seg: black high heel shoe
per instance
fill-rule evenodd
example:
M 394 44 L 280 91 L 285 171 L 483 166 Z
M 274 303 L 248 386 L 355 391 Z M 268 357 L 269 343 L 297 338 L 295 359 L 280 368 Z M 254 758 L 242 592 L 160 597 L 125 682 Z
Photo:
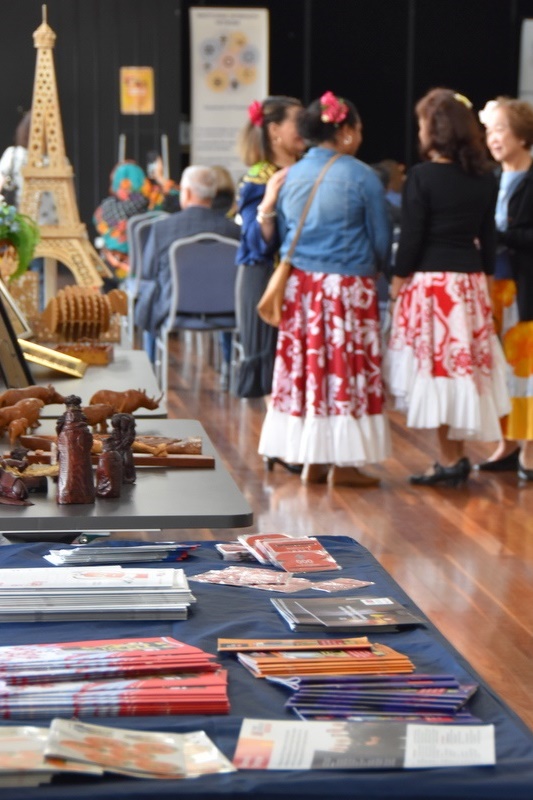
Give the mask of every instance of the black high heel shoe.
M 518 462 L 518 471 L 517 469 L 519 479 L 525 481 L 533 481 L 533 469 L 525 468 L 519 460 Z
M 281 459 L 277 457 L 265 457 L 264 459 L 265 469 L 270 472 L 274 470 L 274 465 L 277 464 L 285 469 L 289 472 L 293 474 L 301 474 L 304 465 L 298 464 L 294 464 L 288 463 Z
M 497 459 L 482 462 L 476 467 L 481 471 L 515 471 L 520 468 L 519 460 L 520 448 L 518 447 L 508 455 Z
M 433 467 L 433 471 L 425 474 L 411 476 L 409 480 L 411 484 L 415 485 L 430 486 L 441 484 L 455 487 L 467 480 L 471 469 L 470 461 L 465 456 L 451 466 L 445 467 L 436 462 Z

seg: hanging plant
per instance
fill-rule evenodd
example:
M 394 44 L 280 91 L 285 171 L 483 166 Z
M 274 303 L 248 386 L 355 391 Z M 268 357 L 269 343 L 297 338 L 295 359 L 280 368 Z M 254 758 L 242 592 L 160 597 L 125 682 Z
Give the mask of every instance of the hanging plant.
M 40 237 L 39 227 L 31 218 L 18 212 L 15 207 L 5 203 L 0 194 L 0 251 L 11 248 L 15 251 L 17 260 L 17 269 L 9 276 L 9 283 L 18 278 L 26 272 L 33 259 L 35 249 Z

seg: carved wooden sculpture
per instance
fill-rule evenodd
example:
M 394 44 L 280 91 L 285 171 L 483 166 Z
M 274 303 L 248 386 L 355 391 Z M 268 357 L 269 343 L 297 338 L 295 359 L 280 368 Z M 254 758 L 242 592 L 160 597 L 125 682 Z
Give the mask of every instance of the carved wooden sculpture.
M 122 459 L 123 474 L 122 478 L 124 483 L 134 483 L 136 479 L 136 474 L 132 449 L 132 446 L 135 439 L 135 419 L 131 414 L 123 413 L 117 413 L 111 418 L 112 432 L 107 439 L 112 441 L 110 446 L 120 454 Z
M 122 454 L 117 451 L 113 437 L 109 436 L 103 443 L 103 452 L 100 454 L 96 470 L 96 492 L 98 496 L 108 498 L 116 498 L 120 497 L 123 480 L 123 461 Z
M 0 434 L 1 436 L 13 421 L 21 419 L 25 419 L 27 423 L 27 428 L 36 428 L 39 424 L 39 417 L 41 409 L 44 405 L 43 401 L 37 398 L 28 398 L 19 401 L 13 405 L 0 408 Z
M 122 413 L 131 414 L 136 410 L 140 408 L 145 408 L 149 410 L 154 410 L 158 408 L 162 395 L 157 399 L 148 397 L 144 390 L 129 389 L 124 391 L 101 390 L 95 393 L 89 401 L 90 405 L 97 404 L 108 404 L 113 406 L 116 413 Z
M 95 503 L 95 490 L 91 458 L 91 451 L 93 438 L 81 408 L 81 399 L 73 394 L 66 398 L 67 411 L 58 419 L 56 428 L 58 436 L 57 440 L 59 469 L 57 493 L 57 503 L 62 504 L 84 504 Z
M 100 403 L 82 407 L 82 409 L 89 425 L 93 428 L 93 433 L 96 429 L 101 433 L 107 433 L 107 420 L 115 413 L 115 409 L 112 405 Z
M 9 389 L 0 394 L 0 408 L 7 406 L 11 406 L 21 400 L 29 398 L 36 398 L 42 400 L 44 405 L 51 404 L 63 404 L 65 401 L 65 397 L 59 394 L 51 384 L 45 387 L 41 386 L 31 386 L 23 388 Z
M 21 478 L 16 476 L 0 467 L 0 503 L 14 505 L 33 505 L 28 499 L 28 490 L 25 484 Z

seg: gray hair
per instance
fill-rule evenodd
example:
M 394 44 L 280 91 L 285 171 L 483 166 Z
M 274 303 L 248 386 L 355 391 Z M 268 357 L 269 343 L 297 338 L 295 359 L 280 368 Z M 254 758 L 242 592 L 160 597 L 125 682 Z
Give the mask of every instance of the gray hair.
M 217 177 L 213 170 L 209 167 L 197 165 L 191 165 L 183 171 L 180 184 L 182 188 L 189 188 L 194 195 L 203 200 L 213 199 L 217 191 Z

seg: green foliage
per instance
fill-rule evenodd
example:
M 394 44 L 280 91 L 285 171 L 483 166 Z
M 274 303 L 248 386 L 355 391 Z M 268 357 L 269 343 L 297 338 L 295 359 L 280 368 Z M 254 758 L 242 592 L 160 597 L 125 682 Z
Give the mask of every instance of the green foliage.
M 35 249 L 40 237 L 38 225 L 29 217 L 18 212 L 15 207 L 2 203 L 0 207 L 0 241 L 10 244 L 16 251 L 18 264 L 16 269 L 9 278 L 10 283 L 25 273 L 32 261 Z

